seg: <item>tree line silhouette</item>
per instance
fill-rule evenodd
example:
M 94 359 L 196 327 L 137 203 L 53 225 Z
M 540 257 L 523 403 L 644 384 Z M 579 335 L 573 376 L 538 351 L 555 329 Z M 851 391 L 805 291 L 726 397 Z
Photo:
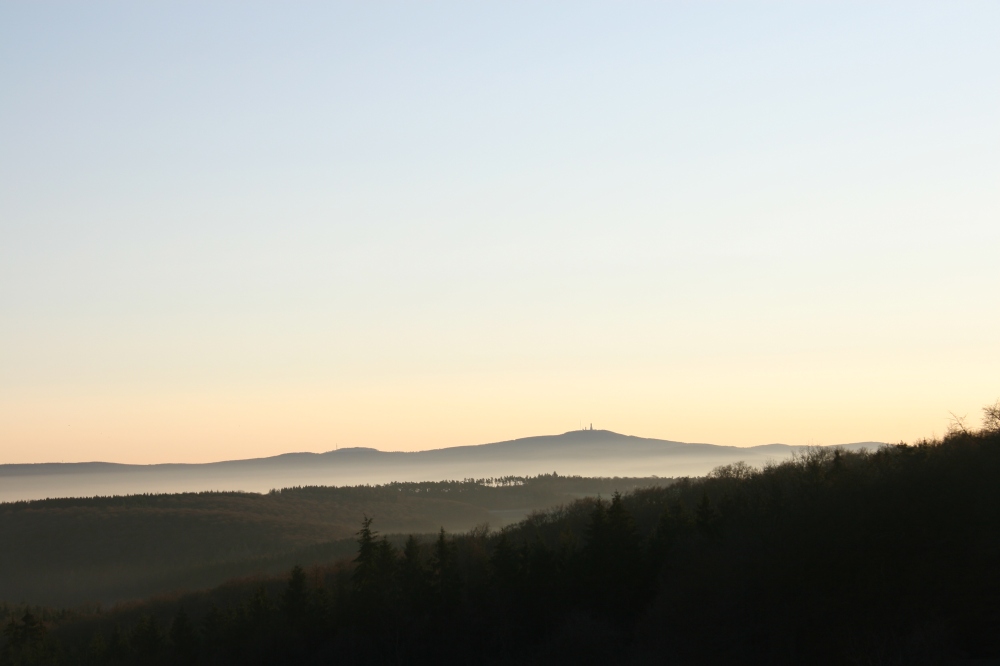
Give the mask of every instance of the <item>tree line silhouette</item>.
M 514 521 L 530 510 L 545 509 L 577 497 L 670 482 L 666 479 L 595 479 L 548 474 L 529 477 L 508 477 L 367 486 L 287 488 L 266 493 L 216 492 L 54 499 L 0 504 L 0 594 L 0 600 L 28 600 L 56 607 L 148 597 L 180 588 L 201 589 L 256 572 L 285 573 L 296 563 L 307 566 L 351 555 L 358 517 L 365 511 L 377 516 L 381 529 L 400 534 L 434 534 L 440 526 L 462 532 L 484 522 L 497 522 L 499 514 Z
M 760 470 L 741 464 L 718 468 L 708 477 L 596 499 L 582 499 L 493 533 L 484 527 L 453 537 L 442 529 L 433 540 L 411 537 L 399 546 L 377 532 L 372 517 L 362 519 L 354 559 L 308 570 L 296 566 L 284 580 L 247 582 L 241 598 L 221 606 L 212 598 L 182 598 L 157 607 L 140 605 L 118 613 L 55 624 L 50 632 L 31 612 L 7 622 L 1 664 L 349 664 L 612 663 L 926 664 L 1000 657 L 1000 423 L 987 422 L 982 431 L 954 430 L 941 440 L 857 452 L 823 449 Z

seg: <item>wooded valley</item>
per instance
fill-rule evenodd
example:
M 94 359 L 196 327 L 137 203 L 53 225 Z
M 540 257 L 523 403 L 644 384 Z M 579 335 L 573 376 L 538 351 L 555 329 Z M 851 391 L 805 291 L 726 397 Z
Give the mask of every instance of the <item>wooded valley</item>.
M 382 518 L 377 511 L 358 523 L 353 558 L 294 569 L 284 576 L 237 581 L 206 591 L 89 613 L 10 608 L 2 664 L 104 664 L 553 663 L 802 664 L 887 663 L 926 664 L 1000 657 L 1000 444 L 1000 431 L 958 431 L 943 439 L 858 452 L 821 450 L 760 470 L 737 464 L 717 469 L 709 477 L 580 500 L 499 530 L 480 528 L 456 536 L 441 530 L 432 538 L 387 539 L 377 534 Z
M 234 577 L 286 571 L 296 564 L 307 566 L 349 556 L 355 547 L 353 536 L 365 514 L 376 516 L 381 531 L 392 534 L 432 534 L 442 527 L 451 532 L 464 532 L 484 523 L 499 528 L 522 519 L 533 511 L 547 509 L 582 497 L 670 483 L 667 479 L 593 479 L 550 474 L 527 478 L 515 477 L 427 483 L 395 483 L 377 486 L 287 488 L 263 494 L 226 492 L 55 499 L 0 504 L 0 601 L 66 606 L 88 603 L 108 604 L 186 589 L 211 587 Z

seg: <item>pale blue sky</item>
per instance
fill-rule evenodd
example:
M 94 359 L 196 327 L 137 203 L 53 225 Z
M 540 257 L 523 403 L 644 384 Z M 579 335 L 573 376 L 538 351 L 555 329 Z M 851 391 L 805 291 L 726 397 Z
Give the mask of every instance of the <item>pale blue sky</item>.
M 630 434 L 740 445 L 912 438 L 943 431 L 950 410 L 971 415 L 1000 395 L 1000 8 L 996 2 L 912 3 L 257 3 L 24 3 L 0 2 L 0 463 L 49 460 L 195 461 L 354 445 L 414 450 L 567 430 L 583 421 Z

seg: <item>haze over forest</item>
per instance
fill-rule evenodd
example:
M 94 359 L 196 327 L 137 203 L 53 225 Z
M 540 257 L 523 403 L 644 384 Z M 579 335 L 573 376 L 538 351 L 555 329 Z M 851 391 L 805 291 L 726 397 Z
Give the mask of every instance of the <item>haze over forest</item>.
M 260 492 L 294 486 L 336 486 L 389 483 L 395 481 L 435 481 L 514 476 L 522 477 L 554 472 L 572 476 L 609 477 L 661 477 L 702 476 L 718 466 L 742 461 L 759 467 L 805 453 L 810 447 L 775 444 L 744 448 L 674 442 L 628 436 L 608 431 L 588 429 L 552 436 L 530 437 L 507 442 L 415 452 L 384 452 L 366 448 L 339 449 L 322 454 L 294 453 L 268 458 L 195 465 L 167 464 L 142 466 L 101 463 L 57 463 L 26 465 L 0 465 L 0 502 L 61 497 L 214 491 L 241 491 Z M 839 447 L 848 450 L 879 448 L 879 442 L 846 444 Z

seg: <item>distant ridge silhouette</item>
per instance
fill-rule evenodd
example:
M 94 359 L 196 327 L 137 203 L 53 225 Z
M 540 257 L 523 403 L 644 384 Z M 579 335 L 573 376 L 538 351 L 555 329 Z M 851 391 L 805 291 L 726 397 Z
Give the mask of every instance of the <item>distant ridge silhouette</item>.
M 742 461 L 755 465 L 784 459 L 811 447 L 781 444 L 740 447 L 672 441 L 626 435 L 607 430 L 584 429 L 553 435 L 536 436 L 484 444 L 452 447 L 413 452 L 383 451 L 367 447 L 344 447 L 322 453 L 288 453 L 270 457 L 193 464 L 179 463 L 140 465 L 103 462 L 14 464 L 0 465 L 0 501 L 79 496 L 219 490 L 239 490 L 259 492 L 297 485 L 350 485 L 413 481 L 535 475 L 542 473 L 589 476 L 701 476 L 717 466 Z M 864 442 L 838 445 L 848 449 L 877 448 L 882 443 Z

